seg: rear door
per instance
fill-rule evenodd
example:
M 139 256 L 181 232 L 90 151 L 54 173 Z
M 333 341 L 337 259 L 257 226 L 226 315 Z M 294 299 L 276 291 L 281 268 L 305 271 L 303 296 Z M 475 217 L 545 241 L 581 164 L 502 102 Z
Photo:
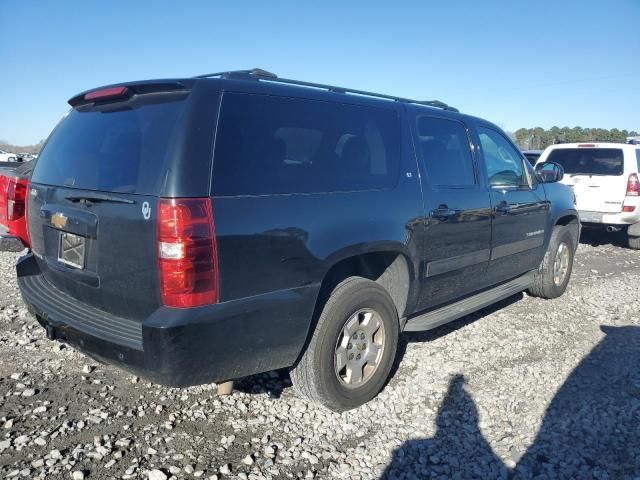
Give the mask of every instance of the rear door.
M 628 177 L 625 173 L 623 148 L 600 148 L 590 143 L 572 148 L 558 148 L 551 151 L 546 160 L 562 165 L 565 171 L 564 182 L 573 188 L 577 201 L 577 205 L 583 221 L 597 221 L 598 214 L 621 212 L 625 196 Z
M 503 133 L 493 128 L 481 125 L 476 128 L 491 198 L 493 219 L 492 226 L 491 259 L 488 272 L 488 280 L 492 283 L 499 283 L 516 277 L 530 270 L 537 268 L 544 254 L 544 243 L 548 227 L 549 204 L 543 186 L 537 183 L 526 165 L 527 161 Z
M 466 125 L 458 120 L 418 114 L 415 120 L 416 133 L 414 137 L 423 172 L 422 178 L 427 225 L 424 240 L 424 269 L 418 309 L 427 309 L 463 296 L 486 286 L 486 272 L 490 255 L 491 230 L 490 211 L 490 197 L 479 176 L 470 137 Z
M 29 226 L 33 251 L 46 278 L 53 286 L 81 302 L 119 316 L 142 320 L 159 306 L 156 235 L 156 214 L 158 198 L 179 175 L 175 172 L 176 160 L 183 156 L 182 149 L 189 112 L 188 91 L 136 94 L 128 98 L 77 105 L 58 126 L 47 141 L 34 169 L 28 196 Z M 192 164 L 191 169 L 199 168 L 207 183 L 210 164 L 208 159 L 204 165 Z

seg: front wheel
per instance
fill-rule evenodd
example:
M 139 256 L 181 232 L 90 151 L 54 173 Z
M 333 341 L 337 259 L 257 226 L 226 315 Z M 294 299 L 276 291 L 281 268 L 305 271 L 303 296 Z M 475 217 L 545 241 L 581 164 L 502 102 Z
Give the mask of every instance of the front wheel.
M 343 411 L 362 405 L 376 396 L 386 383 L 395 357 L 399 334 L 399 323 L 396 309 L 387 291 L 377 283 L 360 277 L 350 277 L 339 284 L 332 292 L 322 310 L 315 330 L 307 348 L 296 366 L 291 370 L 291 378 L 295 389 L 305 397 L 334 411 Z
M 561 226 L 556 226 L 553 230 L 548 248 L 541 265 L 535 275 L 534 282 L 532 286 L 528 289 L 529 294 L 540 298 L 551 299 L 561 296 L 565 291 L 569 282 L 572 271 L 575 250 L 573 237 L 568 228 Z

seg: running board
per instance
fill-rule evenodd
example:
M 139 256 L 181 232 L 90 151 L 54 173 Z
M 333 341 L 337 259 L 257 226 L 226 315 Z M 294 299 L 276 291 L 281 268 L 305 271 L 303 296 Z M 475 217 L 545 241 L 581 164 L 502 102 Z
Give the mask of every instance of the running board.
M 452 321 L 525 290 L 533 283 L 535 271 L 531 271 L 511 281 L 452 304 L 440 308 L 409 319 L 407 320 L 403 331 L 424 331 L 432 329 Z

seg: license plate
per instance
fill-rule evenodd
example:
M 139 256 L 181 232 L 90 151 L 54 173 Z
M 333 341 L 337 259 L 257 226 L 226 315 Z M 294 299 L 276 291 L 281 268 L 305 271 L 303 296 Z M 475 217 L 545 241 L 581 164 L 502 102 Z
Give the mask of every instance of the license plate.
M 73 234 L 64 232 L 60 232 L 58 259 L 59 262 L 74 268 L 83 269 L 85 262 L 85 240 L 83 237 Z
M 602 213 L 590 212 L 579 212 L 580 220 L 581 222 L 596 223 L 602 223 L 603 221 L 603 215 Z

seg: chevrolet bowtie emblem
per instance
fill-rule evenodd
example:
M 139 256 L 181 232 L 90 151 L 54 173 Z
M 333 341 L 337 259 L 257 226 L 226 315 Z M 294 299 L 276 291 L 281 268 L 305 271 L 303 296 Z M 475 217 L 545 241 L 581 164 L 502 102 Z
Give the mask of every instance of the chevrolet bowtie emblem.
M 56 213 L 51 216 L 51 224 L 55 227 L 59 229 L 62 229 L 66 227 L 68 218 L 63 214 L 59 212 Z

